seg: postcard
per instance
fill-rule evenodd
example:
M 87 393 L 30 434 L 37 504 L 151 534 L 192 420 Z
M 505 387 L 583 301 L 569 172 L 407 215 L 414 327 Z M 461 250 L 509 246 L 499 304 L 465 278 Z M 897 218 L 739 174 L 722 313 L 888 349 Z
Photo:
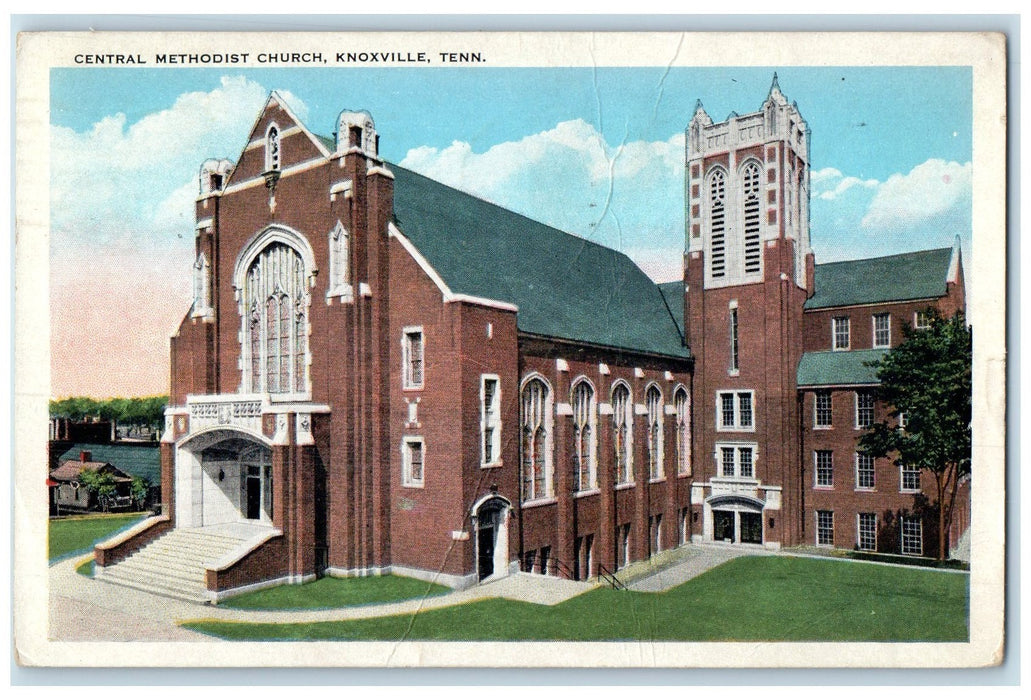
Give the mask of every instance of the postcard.
M 24 666 L 673 667 L 982 667 L 1000 663 L 1004 653 L 1006 44 L 1002 35 L 949 33 L 23 33 L 17 43 L 15 647 Z

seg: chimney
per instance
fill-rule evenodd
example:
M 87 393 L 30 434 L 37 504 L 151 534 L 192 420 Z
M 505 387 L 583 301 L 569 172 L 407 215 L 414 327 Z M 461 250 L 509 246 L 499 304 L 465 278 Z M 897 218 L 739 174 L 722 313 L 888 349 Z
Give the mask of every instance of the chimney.
M 91 451 L 87 450 L 81 450 L 80 453 L 80 462 L 85 463 L 92 461 L 92 456 Z

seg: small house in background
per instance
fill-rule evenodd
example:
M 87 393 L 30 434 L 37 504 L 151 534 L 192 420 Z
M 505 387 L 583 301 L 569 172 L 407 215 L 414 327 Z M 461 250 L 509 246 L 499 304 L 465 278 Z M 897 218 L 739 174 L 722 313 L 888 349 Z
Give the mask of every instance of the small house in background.
M 160 454 L 158 444 L 119 442 L 106 444 L 102 443 L 80 442 L 73 443 L 57 454 L 56 461 L 61 465 L 69 461 L 80 460 L 83 453 L 89 453 L 94 461 L 109 464 L 129 477 L 141 477 L 151 485 L 144 506 L 161 502 L 160 470 Z
M 95 461 L 90 451 L 84 450 L 74 459 L 67 460 L 49 474 L 48 485 L 52 483 L 52 501 L 58 512 L 65 511 L 109 510 L 122 508 L 127 509 L 134 505 L 132 490 L 132 477 L 109 462 Z M 111 475 L 115 489 L 113 494 L 99 497 L 87 488 L 82 478 L 85 471 L 89 471 Z

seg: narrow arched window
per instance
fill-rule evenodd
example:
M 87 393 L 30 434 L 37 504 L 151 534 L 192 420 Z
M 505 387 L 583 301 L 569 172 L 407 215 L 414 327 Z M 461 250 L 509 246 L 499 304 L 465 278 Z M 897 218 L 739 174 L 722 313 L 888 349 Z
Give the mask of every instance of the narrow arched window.
M 683 388 L 679 388 L 674 394 L 674 403 L 676 414 L 676 438 L 675 443 L 678 475 L 691 475 L 690 448 L 690 409 L 687 391 Z
M 309 303 L 305 282 L 307 274 L 301 256 L 290 246 L 277 242 L 269 245 L 256 256 L 247 271 L 244 293 L 246 314 L 244 347 L 249 354 L 247 388 L 254 393 L 308 393 L 307 365 L 308 333 L 307 315 Z
M 524 502 L 550 496 L 550 482 L 547 465 L 548 443 L 549 438 L 547 416 L 547 409 L 549 402 L 549 390 L 542 380 L 533 377 L 523 388 L 521 396 L 521 441 L 522 493 Z
M 596 487 L 595 434 L 595 418 L 596 412 L 593 388 L 585 381 L 579 381 L 572 391 L 573 425 L 573 439 L 574 483 L 577 491 L 583 491 Z
M 280 170 L 281 160 L 280 137 L 279 131 L 277 126 L 273 125 L 268 128 L 266 135 L 266 142 L 265 159 L 266 171 L 276 171 Z
M 710 245 L 709 257 L 710 261 L 710 275 L 715 278 L 725 276 L 726 268 L 726 213 L 725 209 L 726 193 L 726 183 L 725 176 L 722 171 L 716 170 L 711 176 L 709 181 Z
M 632 424 L 633 408 L 629 390 L 625 385 L 619 384 L 613 389 L 612 396 L 613 443 L 615 451 L 615 475 L 617 484 L 624 484 L 631 483 L 633 479 L 632 456 Z
M 646 404 L 648 423 L 649 478 L 654 480 L 664 477 L 663 466 L 663 409 L 661 393 L 657 387 L 653 385 L 646 391 Z
M 327 296 L 339 296 L 348 298 L 353 294 L 350 279 L 350 246 L 349 233 L 339 221 L 329 234 L 330 254 L 330 278 Z
M 196 260 L 194 267 L 194 304 L 192 316 L 204 316 L 208 315 L 211 309 L 210 278 L 210 265 L 204 253 L 201 253 Z
M 743 175 L 743 188 L 744 200 L 743 204 L 744 232 L 744 270 L 746 274 L 755 274 L 761 272 L 760 209 L 759 191 L 760 187 L 760 169 L 756 163 L 751 163 L 746 166 Z

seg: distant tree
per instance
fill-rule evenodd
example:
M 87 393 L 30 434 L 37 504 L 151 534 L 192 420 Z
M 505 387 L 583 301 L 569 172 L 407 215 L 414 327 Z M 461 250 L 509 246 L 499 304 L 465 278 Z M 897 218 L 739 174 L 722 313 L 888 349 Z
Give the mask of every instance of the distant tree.
M 131 491 L 134 500 L 138 508 L 142 509 L 146 505 L 151 485 L 148 478 L 136 475 L 132 477 Z
M 125 398 L 119 397 L 102 400 L 94 399 L 90 397 L 70 397 L 49 401 L 50 417 L 65 417 L 77 422 L 89 417 L 97 417 L 103 420 L 114 420 L 119 424 L 159 430 L 163 421 L 165 408 L 168 402 L 168 395 L 154 395 L 156 396 Z
M 970 473 L 971 441 L 971 403 L 972 335 L 961 312 L 946 320 L 929 308 L 930 326 L 922 329 L 904 328 L 904 342 L 886 353 L 875 365 L 880 385 L 877 391 L 879 398 L 892 407 L 891 420 L 876 423 L 860 438 L 860 448 L 877 457 L 894 455 L 894 464 L 920 468 L 933 474 L 936 487 L 936 508 L 938 516 L 938 560 L 945 560 L 948 550 L 946 536 L 952 521 L 958 487 L 963 477 Z M 899 415 L 904 415 L 904 427 L 899 426 Z

